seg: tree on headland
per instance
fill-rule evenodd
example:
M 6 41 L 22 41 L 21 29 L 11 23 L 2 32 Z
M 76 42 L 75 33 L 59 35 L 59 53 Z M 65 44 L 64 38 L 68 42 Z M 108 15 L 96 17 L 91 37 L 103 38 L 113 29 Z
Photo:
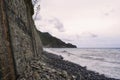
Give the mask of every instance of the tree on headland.
M 40 0 L 32 0 L 33 5 L 35 6 L 38 2 Z
M 33 5 L 35 10 L 35 14 L 33 19 L 35 20 L 37 16 L 38 15 L 40 10 L 40 6 L 39 1 L 42 1 L 40 0 L 32 0 Z

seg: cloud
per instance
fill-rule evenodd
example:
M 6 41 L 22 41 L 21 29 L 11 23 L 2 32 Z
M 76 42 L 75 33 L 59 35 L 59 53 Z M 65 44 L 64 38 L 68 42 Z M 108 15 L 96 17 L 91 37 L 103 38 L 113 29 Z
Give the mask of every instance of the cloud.
M 67 42 L 74 41 L 72 39 L 64 38 L 61 40 L 65 40 L 63 41 Z
M 33 20 L 35 20 L 35 24 L 38 30 L 42 31 L 43 32 L 48 32 L 52 34 L 53 35 L 61 34 L 62 33 L 66 32 L 64 28 L 64 26 L 62 22 L 57 18 L 56 17 L 42 16 L 40 15 L 36 17 L 37 18 Z
M 92 38 L 95 38 L 99 36 L 95 34 L 90 34 Z
M 42 16 L 42 18 L 40 14 L 39 17 L 38 15 L 35 19 L 35 21 L 39 23 L 36 24 L 40 26 L 38 27 L 45 27 L 43 28 L 47 27 L 46 31 L 47 30 L 50 31 L 50 30 L 53 31 L 54 30 L 60 32 L 65 32 L 64 26 L 62 22 L 57 18 L 53 17 L 46 17 Z M 48 30 L 48 29 L 49 29 L 49 30 Z
M 55 28 L 60 32 L 64 32 L 65 31 L 63 23 L 57 18 L 51 18 L 53 19 L 49 19 L 48 22 L 53 25 L 54 25 Z
M 98 36 L 99 35 L 89 32 L 85 32 L 81 33 L 81 35 L 79 37 L 92 38 L 97 38 Z
M 103 14 L 106 16 L 109 16 L 109 13 L 108 12 Z
M 34 14 L 33 18 L 35 21 L 40 20 L 42 20 L 42 16 L 41 15 L 37 15 L 37 16 L 36 18 Z
M 115 12 L 115 10 L 113 9 L 110 10 L 104 13 L 105 16 L 109 16 L 110 14 Z

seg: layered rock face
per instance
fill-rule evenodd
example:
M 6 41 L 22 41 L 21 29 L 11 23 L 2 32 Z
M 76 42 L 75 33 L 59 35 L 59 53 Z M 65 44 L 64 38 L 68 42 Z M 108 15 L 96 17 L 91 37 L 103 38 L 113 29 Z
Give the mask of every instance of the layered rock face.
M 31 0 L 0 0 L 0 80 L 71 80 L 73 79 L 72 75 L 61 69 L 53 68 L 53 66 L 48 64 L 46 61 L 48 60 L 48 57 L 41 53 L 43 53 L 40 37 L 34 25 L 34 23 L 32 19 L 33 9 L 32 3 Z
M 35 56 L 36 58 L 38 57 L 40 58 L 42 51 L 41 41 L 36 29 L 34 25 L 34 23 L 32 19 L 33 12 L 33 8 L 31 0 L 0 0 L 0 65 L 0 71 L 2 76 L 2 80 L 14 80 L 15 78 L 27 73 L 30 74 L 31 71 L 29 67 L 31 61 Z

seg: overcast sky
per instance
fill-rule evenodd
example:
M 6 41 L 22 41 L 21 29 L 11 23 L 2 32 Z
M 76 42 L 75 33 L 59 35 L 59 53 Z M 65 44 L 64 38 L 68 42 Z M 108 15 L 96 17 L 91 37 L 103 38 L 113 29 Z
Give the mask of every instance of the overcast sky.
M 120 47 L 120 0 L 42 0 L 37 3 L 41 5 L 41 7 L 40 11 L 35 20 L 35 23 L 38 29 L 43 32 L 48 32 L 54 36 L 55 36 L 63 40 L 63 41 L 72 43 L 78 46 L 79 47 Z

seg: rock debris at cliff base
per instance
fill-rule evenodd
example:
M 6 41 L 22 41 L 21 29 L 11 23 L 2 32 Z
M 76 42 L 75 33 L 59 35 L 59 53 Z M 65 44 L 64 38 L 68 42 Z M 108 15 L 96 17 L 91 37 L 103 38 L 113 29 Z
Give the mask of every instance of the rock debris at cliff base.
M 31 72 L 31 76 L 30 74 L 26 72 L 21 76 L 17 79 L 20 80 L 117 80 L 119 79 L 109 78 L 105 77 L 104 75 L 100 75 L 99 73 L 96 73 L 92 71 L 87 70 L 86 67 L 82 67 L 76 64 L 72 63 L 68 61 L 64 61 L 61 57 L 60 59 L 60 56 L 56 55 L 46 52 L 44 52 L 41 59 L 37 58 L 36 59 L 32 59 L 29 65 L 29 69 L 30 67 L 32 71 Z M 24 74 L 28 74 L 29 75 L 24 75 Z M 29 70 L 28 72 L 30 72 Z

